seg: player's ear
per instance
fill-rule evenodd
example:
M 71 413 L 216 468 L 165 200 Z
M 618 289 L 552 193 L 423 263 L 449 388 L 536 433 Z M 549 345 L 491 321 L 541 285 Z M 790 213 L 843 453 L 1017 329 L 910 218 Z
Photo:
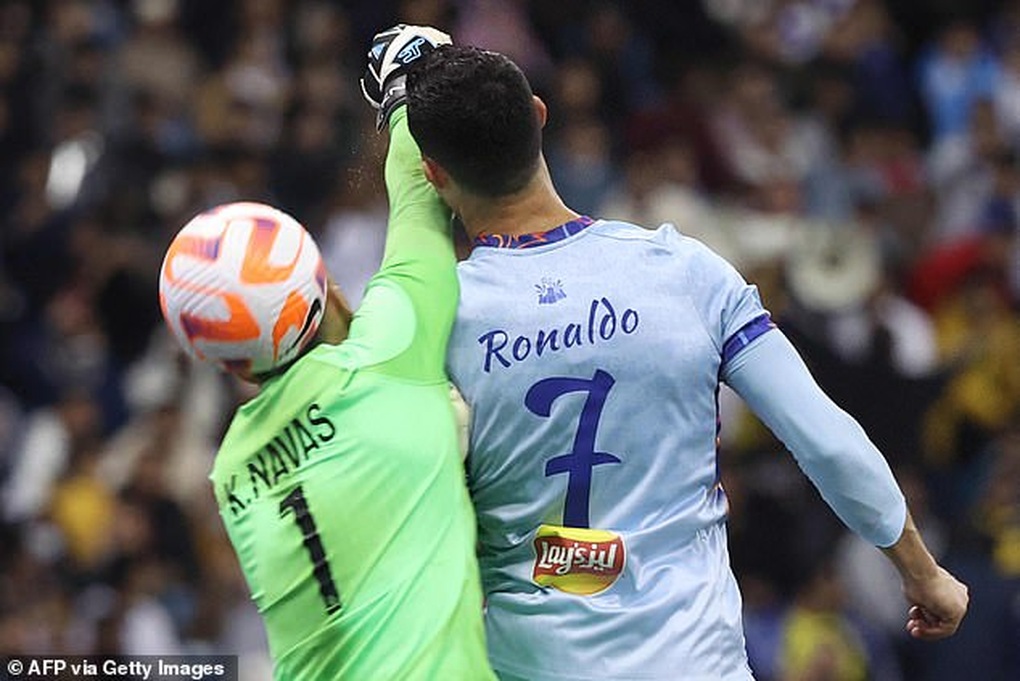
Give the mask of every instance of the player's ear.
M 449 183 L 449 176 L 434 160 L 428 157 L 423 157 L 422 164 L 424 173 L 427 180 L 438 190 L 443 190 Z
M 548 109 L 543 100 L 536 95 L 533 95 L 533 106 L 541 128 L 544 128 L 547 121 L 548 113 Z

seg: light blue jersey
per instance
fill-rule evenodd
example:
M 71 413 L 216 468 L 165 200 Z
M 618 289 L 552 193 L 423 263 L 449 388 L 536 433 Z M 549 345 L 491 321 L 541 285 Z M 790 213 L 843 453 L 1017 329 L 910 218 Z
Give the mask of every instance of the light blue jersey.
M 777 336 L 756 291 L 731 266 L 700 243 L 667 226 L 652 231 L 614 220 L 565 224 L 566 236 L 553 241 L 534 236 L 524 249 L 479 246 L 459 268 L 461 299 L 448 357 L 449 372 L 472 409 L 469 483 L 478 519 L 490 661 L 503 678 L 554 681 L 593 679 L 730 681 L 750 679 L 741 624 L 741 600 L 728 558 L 725 528 L 727 503 L 717 469 L 718 387 L 731 362 L 769 336 Z M 886 467 L 876 473 L 885 496 L 864 504 L 856 491 L 849 515 L 871 514 L 862 522 L 878 528 L 879 542 L 896 535 L 903 522 L 881 509 L 899 494 Z M 822 463 L 816 481 L 824 490 L 828 467 Z

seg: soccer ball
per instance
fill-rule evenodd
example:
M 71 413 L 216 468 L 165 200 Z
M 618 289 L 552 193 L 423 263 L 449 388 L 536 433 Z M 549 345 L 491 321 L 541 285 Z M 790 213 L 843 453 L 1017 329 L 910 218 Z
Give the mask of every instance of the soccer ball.
M 224 204 L 196 216 L 179 231 L 167 250 L 160 272 L 159 297 L 164 319 L 179 343 L 192 356 L 241 375 L 256 376 L 291 362 L 316 334 L 326 306 L 326 271 L 318 249 L 310 234 L 294 218 L 268 205 L 249 202 Z

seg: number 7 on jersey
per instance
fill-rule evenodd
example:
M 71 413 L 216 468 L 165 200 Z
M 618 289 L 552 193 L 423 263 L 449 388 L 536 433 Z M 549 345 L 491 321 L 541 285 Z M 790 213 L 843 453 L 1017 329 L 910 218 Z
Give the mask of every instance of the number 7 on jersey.
M 550 417 L 553 403 L 562 396 L 579 392 L 587 395 L 581 411 L 572 449 L 569 453 L 553 457 L 546 462 L 545 473 L 547 477 L 561 473 L 568 473 L 567 493 L 564 506 L 563 521 L 564 526 L 590 528 L 589 509 L 593 467 L 597 465 L 622 462 L 612 453 L 594 451 L 598 426 L 606 400 L 615 380 L 609 373 L 599 369 L 590 380 L 567 377 L 551 377 L 537 382 L 529 388 L 524 401 L 526 407 L 537 416 Z

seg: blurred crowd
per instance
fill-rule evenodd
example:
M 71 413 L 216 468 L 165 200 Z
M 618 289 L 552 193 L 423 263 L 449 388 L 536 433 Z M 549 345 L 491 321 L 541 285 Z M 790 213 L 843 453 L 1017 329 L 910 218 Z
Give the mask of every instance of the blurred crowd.
M 731 555 L 745 597 L 746 643 L 760 681 L 1020 680 L 1020 2 L 936 0 L 336 0 L 7 0 L 0 4 L 0 640 L 0 653 L 229 653 L 241 655 L 242 679 L 268 678 L 264 635 L 220 523 L 205 475 L 232 408 L 251 394 L 242 386 L 182 358 L 162 329 L 155 293 L 160 258 L 173 233 L 195 212 L 226 200 L 270 201 L 297 217 L 317 236 L 330 270 L 355 304 L 381 256 L 387 208 L 380 167 L 383 145 L 357 86 L 372 33 L 399 20 L 440 26 L 460 41 L 505 52 L 521 65 L 551 109 L 545 148 L 554 181 L 570 207 L 597 217 L 627 218 L 652 228 L 665 221 L 713 246 L 759 286 L 765 303 L 831 396 L 859 419 L 893 466 L 928 542 L 944 564 L 971 586 L 971 610 L 956 638 L 932 645 L 909 641 L 897 576 L 878 551 L 847 534 L 782 448 L 729 391 L 722 394 L 722 465 L 731 507 Z

